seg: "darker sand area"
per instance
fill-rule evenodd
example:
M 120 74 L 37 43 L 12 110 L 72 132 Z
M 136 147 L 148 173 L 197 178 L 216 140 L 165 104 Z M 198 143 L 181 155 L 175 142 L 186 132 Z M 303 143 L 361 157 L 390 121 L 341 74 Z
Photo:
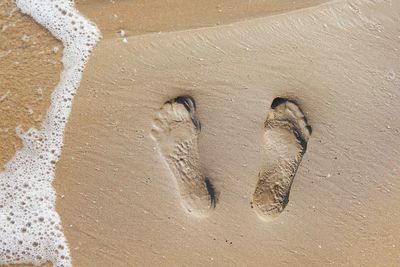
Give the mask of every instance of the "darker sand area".
M 0 145 L 1 149 L 0 160 L 0 170 L 11 158 L 17 149 L 21 147 L 21 142 L 15 131 L 16 127 L 20 125 L 24 131 L 31 127 L 39 127 L 45 115 L 50 103 L 51 94 L 53 90 L 58 82 L 60 73 L 62 69 L 61 56 L 62 58 L 62 44 L 47 31 L 37 24 L 28 16 L 21 14 L 12 0 L 7 0 L 0 3 L 0 58 L 1 62 L 0 75 Z
M 280 13 L 287 12 L 327 2 L 330 0 L 303 0 L 299 1 L 285 0 L 269 0 L 265 1 L 261 0 L 251 1 L 229 0 L 213 0 L 197 1 L 175 0 L 165 0 L 159 1 L 155 0 L 145 1 L 119 1 L 77 0 L 76 3 L 79 10 L 97 24 L 105 38 L 118 36 L 118 32 L 122 29 L 126 32 L 127 36 L 136 35 L 140 35 L 157 32 L 166 32 L 205 27 L 211 27 L 224 24 Z

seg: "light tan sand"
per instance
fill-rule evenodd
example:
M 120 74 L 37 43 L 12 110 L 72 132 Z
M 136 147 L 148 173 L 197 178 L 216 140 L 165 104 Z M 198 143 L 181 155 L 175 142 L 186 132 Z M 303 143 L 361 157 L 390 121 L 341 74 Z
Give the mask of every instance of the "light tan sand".
M 351 3 L 339 2 L 296 12 L 211 28 L 131 37 L 124 43 L 118 38 L 104 40 L 98 45 L 85 73 L 66 134 L 65 147 L 57 172 L 56 187 L 59 196 L 58 207 L 72 251 L 74 262 L 77 266 L 177 265 L 216 266 L 315 265 L 395 265 L 399 259 L 399 211 L 398 166 L 400 138 L 398 113 L 399 81 L 398 49 L 400 44 L 398 22 L 400 7 L 395 3 L 365 1 Z M 203 170 L 213 181 L 219 194 L 219 200 L 213 213 L 206 219 L 195 219 L 185 213 L 181 207 L 179 195 L 173 179 L 149 134 L 155 114 L 166 100 L 188 93 L 197 101 L 197 111 L 203 126 L 199 141 Z M 262 222 L 250 207 L 250 200 L 256 184 L 258 172 L 272 161 L 274 155 L 264 153 L 262 140 L 263 124 L 272 101 L 276 96 L 290 96 L 299 102 L 314 129 L 305 155 L 294 181 L 288 207 L 276 220 L 269 223 Z
M 58 82 L 62 66 L 61 59 L 63 45 L 47 31 L 32 21 L 29 16 L 23 15 L 19 12 L 13 0 L 5 0 L 0 2 L 0 60 L 1 64 L 0 71 L 0 145 L 1 149 L 0 158 L 0 171 L 4 164 L 9 161 L 16 151 L 21 145 L 20 139 L 16 136 L 15 128 L 20 124 L 24 131 L 33 126 L 38 127 L 43 119 L 50 102 L 50 96 L 55 86 Z
M 70 246 L 75 266 L 280 266 L 284 265 L 301 266 L 350 265 L 375 266 L 382 265 L 395 266 L 399 261 L 399 173 L 400 146 L 399 89 L 400 4 L 393 1 L 338 1 L 312 8 L 215 27 L 133 36 L 124 43 L 120 37 L 111 34 L 120 27 L 115 26 L 95 50 L 84 74 L 66 133 L 65 147 L 57 169 L 55 185 L 59 197 L 57 205 Z M 199 152 L 204 173 L 212 179 L 219 197 L 215 210 L 205 219 L 192 218 L 181 207 L 181 200 L 172 176 L 157 149 L 157 144 L 149 137 L 155 115 L 165 102 L 180 95 L 191 95 L 196 101 L 202 131 L 199 137 Z M 288 206 L 278 218 L 267 223 L 259 219 L 250 204 L 260 170 L 269 167 L 276 157 L 264 149 L 263 126 L 272 101 L 279 96 L 297 100 L 313 128 L 308 147 L 294 181 Z

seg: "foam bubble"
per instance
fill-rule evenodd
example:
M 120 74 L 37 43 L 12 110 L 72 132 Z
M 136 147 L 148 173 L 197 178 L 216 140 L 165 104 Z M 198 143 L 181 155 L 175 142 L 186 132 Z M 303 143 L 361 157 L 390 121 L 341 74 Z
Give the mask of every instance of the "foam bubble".
M 70 112 L 73 97 L 80 83 L 82 72 L 89 56 L 100 35 L 99 31 L 95 25 L 78 13 L 72 0 L 17 0 L 16 2 L 21 11 L 31 16 L 36 21 L 46 28 L 63 43 L 64 47 L 63 63 L 64 67 L 60 80 L 52 95 L 51 105 L 43 122 L 40 129 L 31 128 L 26 133 L 17 128 L 17 133 L 22 140 L 23 146 L 5 166 L 5 170 L 0 173 L 0 265 L 9 264 L 32 263 L 38 265 L 50 261 L 57 267 L 65 267 L 72 266 L 68 244 L 61 228 L 60 218 L 55 209 L 56 196 L 52 184 L 56 164 L 60 156 L 63 143 L 63 134 Z

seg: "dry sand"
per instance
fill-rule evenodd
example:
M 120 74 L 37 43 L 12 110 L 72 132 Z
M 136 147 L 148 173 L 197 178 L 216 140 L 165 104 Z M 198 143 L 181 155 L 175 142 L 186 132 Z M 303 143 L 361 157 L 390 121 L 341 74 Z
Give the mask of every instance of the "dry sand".
M 198 14 L 210 14 L 209 20 L 194 20 L 185 25 L 181 16 L 173 16 L 176 9 L 150 8 L 142 16 L 142 26 L 137 26 L 134 12 L 127 24 L 112 24 L 108 18 L 119 4 L 96 3 L 92 9 L 82 1 L 78 7 L 100 26 L 105 37 L 98 45 L 85 71 L 66 132 L 64 151 L 57 167 L 55 186 L 59 197 L 57 205 L 71 250 L 74 266 L 280 266 L 284 265 L 307 266 L 376 266 L 381 265 L 394 266 L 400 261 L 399 224 L 400 182 L 399 149 L 400 143 L 399 94 L 400 4 L 394 1 L 339 1 L 271 16 L 266 15 L 286 8 L 276 8 L 270 12 L 245 14 L 235 10 L 236 17 L 211 15 L 204 6 Z M 202 130 L 199 136 L 199 152 L 202 170 L 214 184 L 218 197 L 215 210 L 206 219 L 195 218 L 184 212 L 173 177 L 150 136 L 153 119 L 163 103 L 180 95 L 190 95 L 195 99 Z M 298 101 L 313 129 L 307 150 L 293 183 L 288 206 L 278 218 L 271 222 L 260 221 L 250 204 L 259 172 L 271 165 L 275 158 L 263 144 L 264 122 L 274 97 L 289 97 Z M 132 7 L 145 5 L 121 1 L 121 14 L 127 15 Z M 154 10 L 165 10 L 166 24 L 156 23 Z M 127 30 L 127 43 L 116 32 L 121 29 Z M 189 28 L 212 26 L 198 29 Z

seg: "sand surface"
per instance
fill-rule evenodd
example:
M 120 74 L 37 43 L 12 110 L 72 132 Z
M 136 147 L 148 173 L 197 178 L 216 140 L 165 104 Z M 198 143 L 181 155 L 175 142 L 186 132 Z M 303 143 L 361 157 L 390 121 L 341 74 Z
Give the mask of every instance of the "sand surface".
M 291 11 L 323 3 L 330 0 L 303 0 L 299 1 L 285 0 L 252 0 L 248 1 L 234 0 L 209 0 L 197 1 L 175 0 L 110 1 L 100 0 L 76 0 L 78 9 L 96 23 L 102 31 L 103 36 L 106 38 L 118 36 L 118 32 L 122 29 L 126 32 L 127 36 L 134 35 L 140 35 L 155 32 L 165 32 L 204 27 L 210 27 L 242 20 L 247 20 L 253 18 Z
M 0 143 L 1 150 L 0 159 L 0 170 L 3 169 L 3 165 L 9 161 L 17 149 L 21 147 L 21 140 L 16 136 L 15 129 L 19 124 L 24 131 L 31 127 L 39 127 L 44 117 L 50 103 L 50 96 L 59 79 L 59 77 L 62 67 L 61 59 L 62 55 L 62 44 L 47 31 L 35 23 L 29 16 L 23 15 L 19 12 L 13 0 L 2 0 L 0 3 L 0 58 L 1 62 L 0 75 Z
M 136 19 L 133 13 L 129 21 L 109 25 L 107 19 L 117 5 L 106 2 L 79 2 L 81 11 L 96 22 L 103 32 L 104 38 L 97 46 L 85 71 L 66 132 L 65 145 L 56 173 L 55 187 L 58 195 L 57 209 L 62 219 L 65 233 L 70 245 L 74 266 L 161 266 L 327 266 L 394 266 L 400 261 L 399 236 L 400 146 L 399 92 L 400 4 L 394 1 L 366 1 L 336 1 L 308 8 L 271 15 L 279 11 L 288 11 L 286 7 L 279 7 L 264 13 L 257 6 L 247 15 L 238 8 L 221 16 L 200 8 L 209 17 L 203 21 L 198 18 L 184 25 L 182 16 L 173 16 L 177 6 L 165 10 L 166 24 L 156 23 L 157 3 Z M 202 170 L 214 184 L 218 201 L 214 211 L 206 218 L 195 218 L 183 210 L 174 179 L 150 135 L 155 115 L 165 102 L 180 95 L 189 95 L 194 98 L 202 128 L 199 138 L 199 152 Z M 266 151 L 263 137 L 265 119 L 275 97 L 288 97 L 298 102 L 313 129 L 306 152 L 294 180 L 288 205 L 282 214 L 271 223 L 259 219 L 250 204 L 260 170 L 271 165 L 276 156 Z M 121 17 L 127 16 L 129 8 L 145 5 L 138 1 L 134 3 L 121 1 Z M 127 32 L 126 41 L 117 33 L 122 28 Z M 233 6 L 236 1 L 225 1 Z

